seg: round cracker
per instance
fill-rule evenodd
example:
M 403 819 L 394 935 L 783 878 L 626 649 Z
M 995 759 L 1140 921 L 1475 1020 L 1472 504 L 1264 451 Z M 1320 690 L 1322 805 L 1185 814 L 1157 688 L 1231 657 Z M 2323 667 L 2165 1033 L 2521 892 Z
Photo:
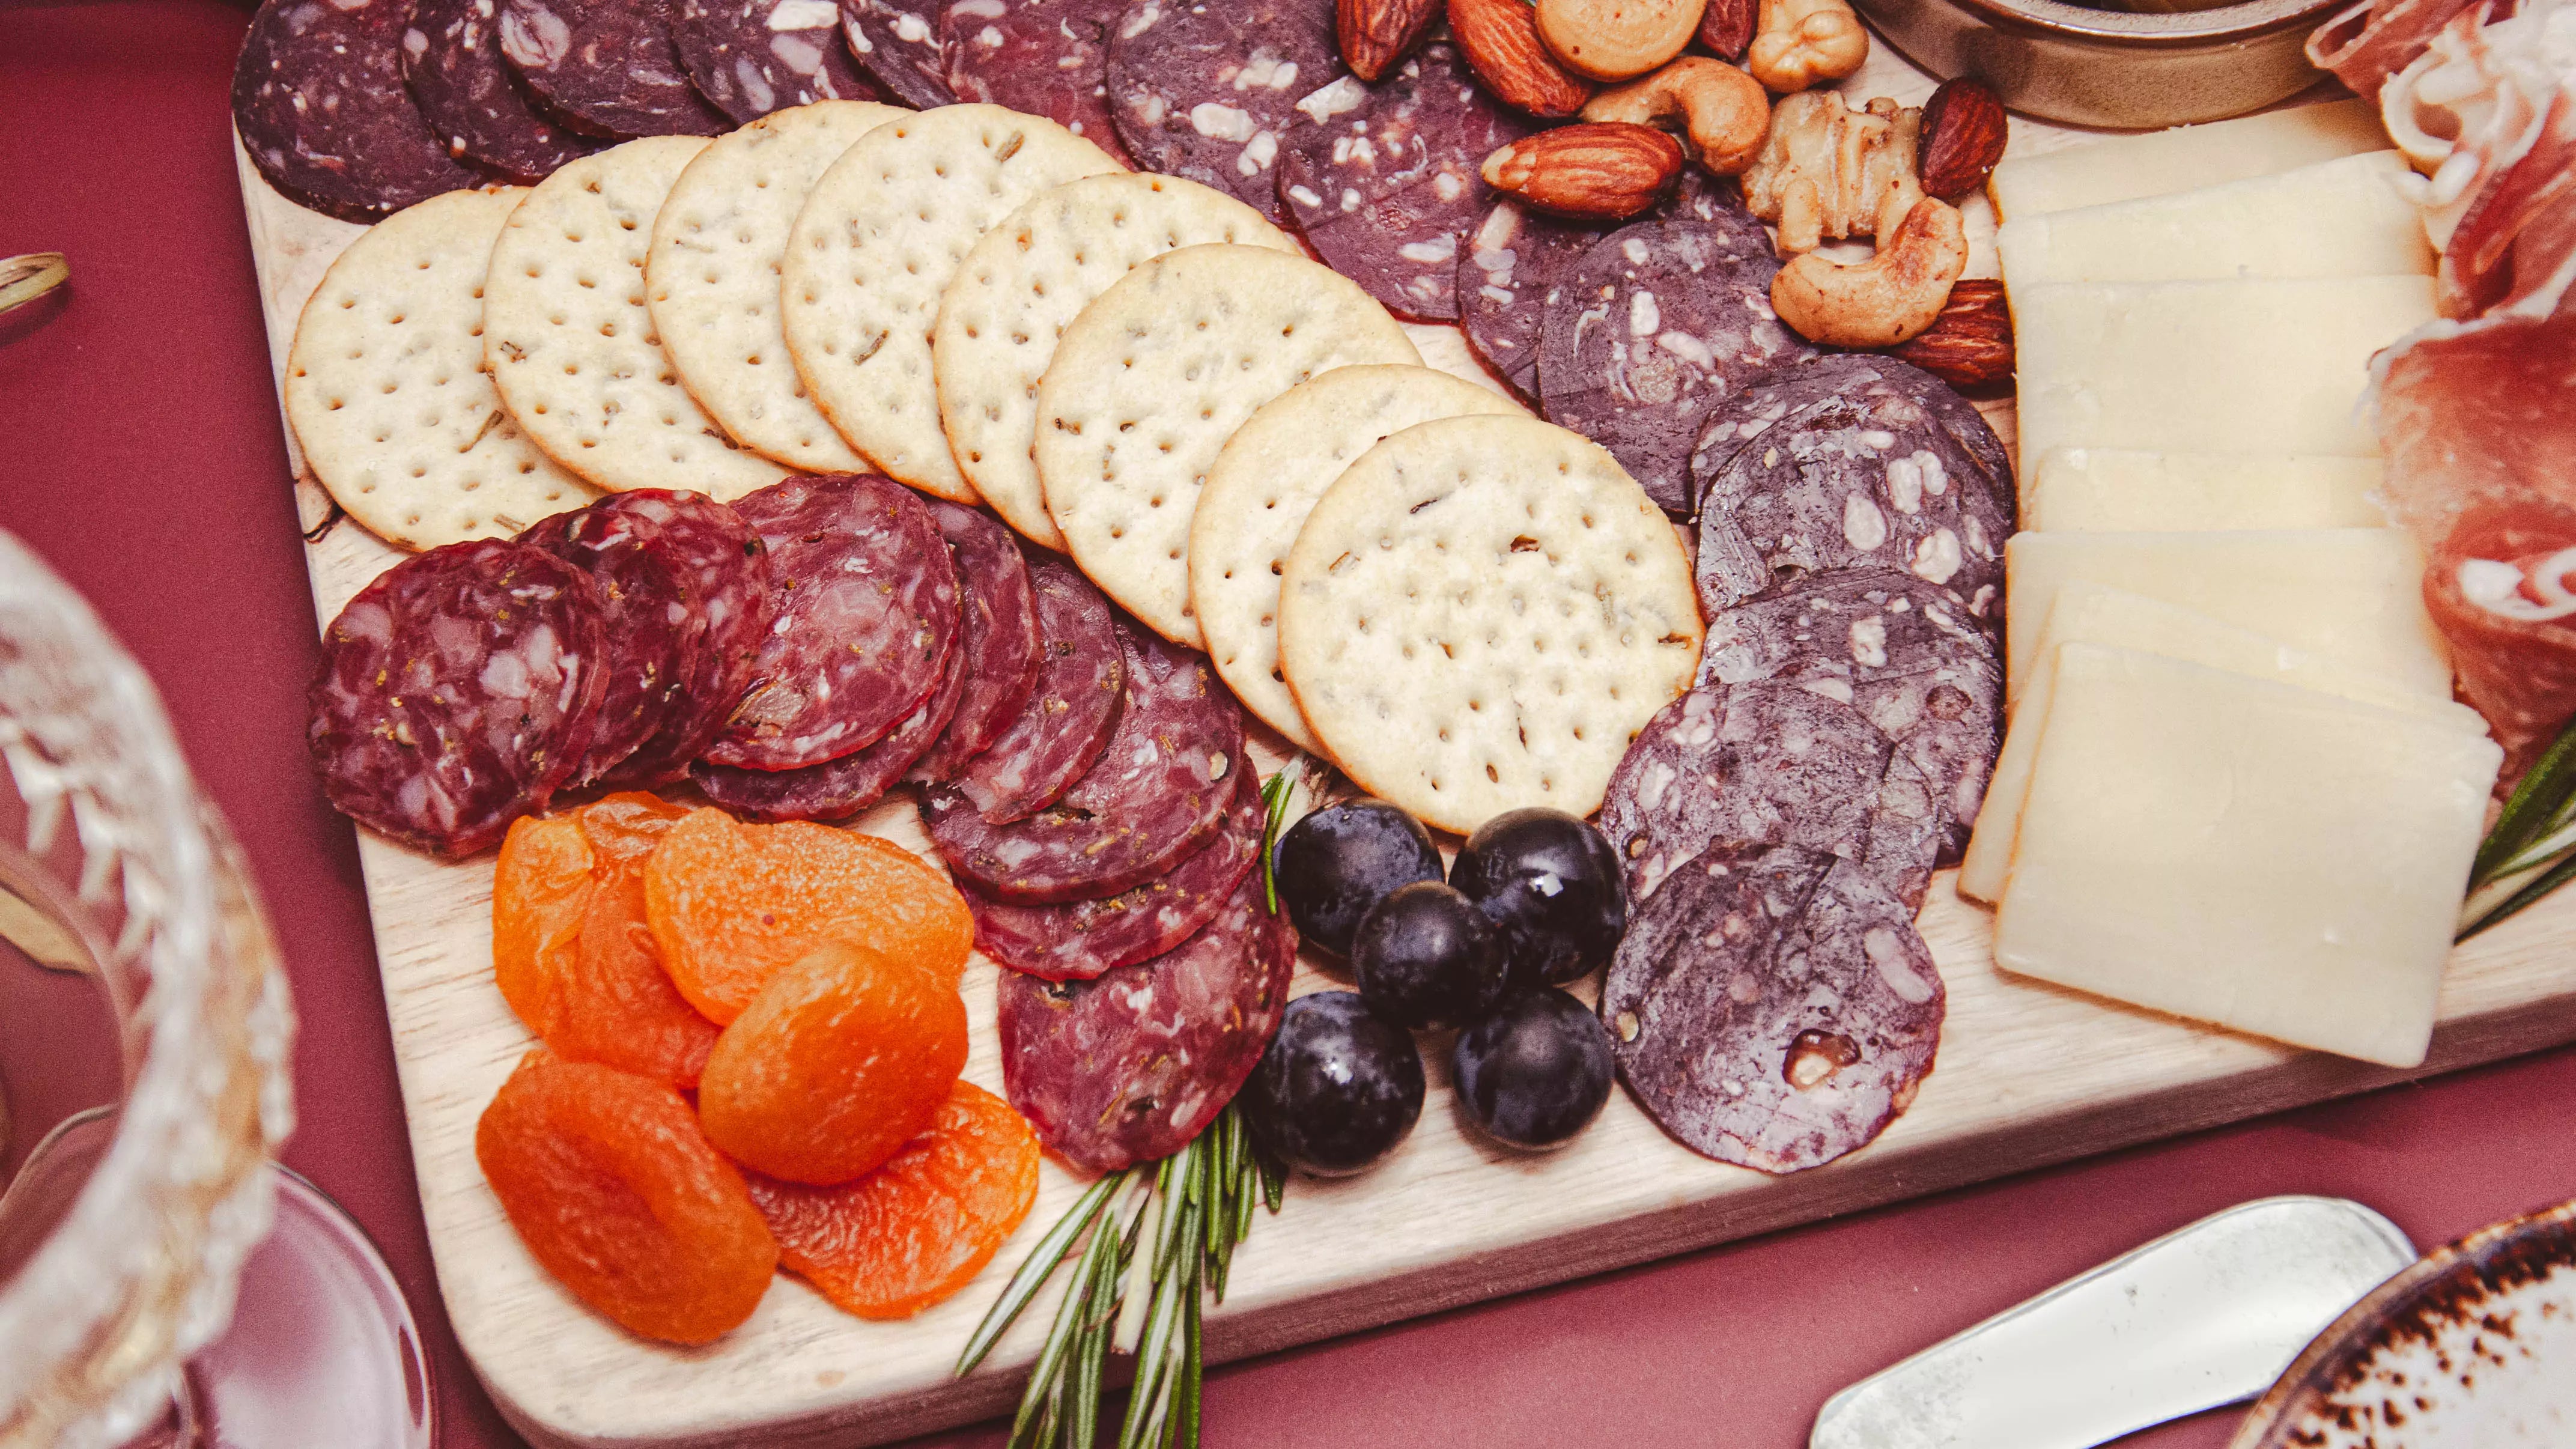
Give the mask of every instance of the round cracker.
M 599 487 L 620 491 L 641 488 L 693 489 L 726 501 L 779 480 L 785 469 L 734 444 L 692 398 L 662 348 L 647 307 L 644 271 L 655 217 L 684 167 L 710 143 L 697 137 L 657 136 L 631 141 L 566 165 L 526 195 L 494 244 L 485 289 L 485 359 L 504 403 L 531 439 L 557 462 Z
M 1140 265 L 1085 308 L 1063 334 L 1038 390 L 1035 458 L 1048 510 L 1081 570 L 1135 616 L 1174 642 L 1205 648 L 1190 602 L 1187 557 L 1191 520 L 1202 484 L 1228 438 L 1262 404 L 1310 378 L 1343 366 L 1370 363 L 1420 364 L 1420 355 L 1401 326 L 1357 284 L 1306 258 L 1255 246 L 1218 244 L 1181 248 Z
M 941 429 L 933 376 L 931 335 L 944 289 L 977 239 L 1033 196 L 1078 178 L 1121 169 L 1103 150 L 1057 123 L 986 104 L 950 105 L 904 117 L 868 133 L 822 174 L 794 224 L 781 274 L 782 309 L 789 348 L 809 395 L 847 441 L 886 474 L 934 496 L 971 504 L 979 499 L 953 459 Z
M 738 442 L 781 464 L 814 472 L 864 472 L 867 466 L 808 399 L 786 345 L 779 313 L 779 271 L 791 226 L 818 177 L 862 135 L 909 112 L 874 102 L 831 100 L 778 111 L 713 141 L 681 172 L 654 223 L 646 267 L 646 305 L 666 352 L 692 396 Z
M 960 472 L 1006 521 L 1042 546 L 1061 552 L 1066 542 L 1047 513 L 1033 457 L 1037 387 L 1064 330 L 1088 304 L 1137 265 L 1178 247 L 1212 243 L 1248 244 L 1303 255 L 1298 243 L 1241 201 L 1192 181 L 1158 175 L 1117 173 L 1079 179 L 1029 200 L 970 249 L 941 300 L 932 350 L 941 422 Z
M 1279 632 L 1285 678 L 1312 730 L 1354 781 L 1434 825 L 1465 833 L 1505 810 L 1537 805 L 1590 815 L 1634 735 L 1691 681 L 1703 635 L 1687 562 L 1670 523 L 1606 450 L 1565 429 L 1528 417 L 1467 416 L 1427 422 L 1395 434 L 1353 463 L 1316 504 L 1285 565 Z
M 1313 505 L 1352 462 L 1391 434 L 1432 419 L 1469 415 L 1523 415 L 1520 409 L 1491 390 L 1427 367 L 1364 364 L 1328 372 L 1267 402 L 1230 437 L 1210 470 L 1192 519 L 1188 556 L 1191 601 L 1216 668 L 1241 701 L 1300 748 L 1321 754 L 1279 670 L 1276 622 L 1284 564 Z
M 366 231 L 334 262 L 302 312 L 288 356 L 284 386 L 285 411 L 311 471 L 350 517 L 396 546 L 422 550 L 469 539 L 511 536 L 544 517 L 584 505 L 598 494 L 524 438 L 483 369 L 485 261 L 524 189 L 452 192 L 412 205 Z

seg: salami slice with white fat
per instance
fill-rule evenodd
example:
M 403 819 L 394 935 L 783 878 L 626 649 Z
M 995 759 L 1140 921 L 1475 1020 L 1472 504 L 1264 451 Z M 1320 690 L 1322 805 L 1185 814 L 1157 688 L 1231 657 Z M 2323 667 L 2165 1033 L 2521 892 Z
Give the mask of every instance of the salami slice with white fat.
M 825 100 L 873 100 L 883 94 L 843 44 L 837 0 L 677 0 L 671 39 L 693 84 L 706 99 L 736 123 L 748 123 L 777 110 Z
M 658 683 L 658 725 L 643 742 L 605 772 L 607 782 L 648 787 L 674 781 L 726 723 L 750 683 L 775 608 L 767 549 L 737 511 L 700 494 L 647 489 L 613 495 L 594 505 L 654 525 L 652 551 L 673 591 L 657 602 L 681 644 L 675 673 Z M 624 647 L 612 626 L 611 645 Z
M 357 594 L 324 631 L 322 665 L 310 689 L 308 743 L 330 802 L 343 813 L 398 841 L 438 854 L 462 857 L 496 843 L 514 819 L 540 810 L 577 768 L 587 750 L 607 681 L 599 594 L 587 574 L 533 544 L 487 538 L 438 548 L 401 561 Z
M 532 185 L 594 148 L 595 142 L 553 122 L 538 111 L 519 77 L 500 52 L 495 0 L 415 0 L 402 39 L 402 73 L 425 120 L 454 157 L 517 183 Z
M 1229 191 L 1283 227 L 1293 222 L 1278 193 L 1274 171 L 1281 143 L 1294 128 L 1335 103 L 1347 92 L 1336 37 L 1334 0 L 1236 0 L 1226 5 L 1179 0 L 1132 0 L 1109 34 L 1107 80 L 1113 119 L 1127 151 L 1142 167 Z
M 1196 1136 L 1231 1100 L 1274 1036 L 1288 998 L 1297 938 L 1286 917 L 1266 912 L 1258 875 L 1247 874 L 1212 921 L 1177 947 L 1153 959 L 1113 970 L 1094 980 L 1052 982 L 1014 972 L 1004 972 L 999 989 L 998 1025 L 1007 1095 L 1050 1150 L 1080 1170 L 1107 1172 L 1168 1156 Z
M 729 119 L 694 89 L 673 42 L 673 0 L 501 0 L 500 47 L 533 92 L 570 126 L 598 135 L 621 138 L 671 134 L 713 136 L 732 128 Z
M 1125 697 L 1126 666 L 1112 609 L 1105 597 L 1069 563 L 1051 556 L 1030 562 L 1028 572 L 1041 640 L 1039 668 L 1026 702 L 985 750 L 970 757 L 954 785 L 987 823 L 998 826 L 1025 819 L 1054 804 L 1096 762 L 1115 729 Z
M 941 500 L 925 500 L 949 548 L 957 571 L 962 601 L 961 631 L 957 649 L 963 660 L 959 695 L 940 736 L 909 770 L 908 778 L 937 782 L 953 780 L 973 758 L 985 752 L 1026 709 L 1044 664 L 1038 609 L 1025 560 L 1011 531 L 983 513 Z
M 947 84 L 959 100 L 999 104 L 1020 112 L 1051 118 L 1132 167 L 1117 133 L 1107 98 L 1107 35 L 1125 10 L 1125 0 L 950 0 L 941 22 L 942 51 L 947 64 Z
M 899 102 L 919 110 L 955 103 L 958 98 L 950 87 L 938 5 L 927 0 L 838 0 L 847 46 L 865 70 Z
M 709 800 L 749 819 L 771 823 L 789 820 L 830 821 L 845 819 L 873 806 L 931 746 L 956 709 L 965 679 L 963 651 L 952 649 L 940 686 L 909 716 L 883 738 L 860 751 L 816 765 L 781 771 L 748 770 L 694 761 L 689 776 Z
M 483 175 L 459 163 L 429 125 L 404 82 L 400 64 L 408 7 L 403 0 L 266 0 L 252 18 L 234 69 L 231 98 L 235 127 L 254 166 L 269 184 L 297 204 L 365 225 L 432 196 L 485 183 Z

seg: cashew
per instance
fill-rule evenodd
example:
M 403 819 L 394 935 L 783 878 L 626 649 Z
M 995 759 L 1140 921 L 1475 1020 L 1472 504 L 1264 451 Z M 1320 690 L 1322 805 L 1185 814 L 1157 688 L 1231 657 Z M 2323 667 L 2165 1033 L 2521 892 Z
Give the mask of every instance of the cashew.
M 1784 94 L 1802 91 L 1821 82 L 1845 79 L 1858 71 L 1868 53 L 1868 35 L 1846 0 L 1761 0 L 1757 32 L 1746 55 L 1747 69 L 1772 92 Z
M 1846 108 L 1840 95 L 1829 91 L 1791 94 L 1778 102 L 1760 152 L 1743 175 L 1744 197 L 1753 215 L 1778 225 L 1780 250 L 1792 254 L 1813 251 L 1823 240 L 1872 235 L 1891 198 L 1903 199 L 1893 214 L 1900 217 L 1922 193 L 1915 171 L 1921 113 L 1882 96 L 1856 112 Z
M 1794 258 L 1774 278 L 1771 290 L 1772 307 L 1784 323 L 1809 340 L 1828 345 L 1857 348 L 1885 347 L 1908 341 L 1933 326 L 1966 264 L 1968 249 L 1960 212 L 1933 197 L 1916 200 L 1899 216 L 1893 195 L 1878 224 L 1880 240 L 1877 253 L 1869 262 L 1846 266 L 1814 252 Z
M 1699 162 L 1714 175 L 1737 175 L 1758 155 L 1768 130 L 1771 108 L 1765 88 L 1742 70 L 1710 57 L 1685 55 L 1644 78 L 1600 93 L 1582 109 L 1584 120 L 1656 125 L 1672 130 L 1677 122 Z

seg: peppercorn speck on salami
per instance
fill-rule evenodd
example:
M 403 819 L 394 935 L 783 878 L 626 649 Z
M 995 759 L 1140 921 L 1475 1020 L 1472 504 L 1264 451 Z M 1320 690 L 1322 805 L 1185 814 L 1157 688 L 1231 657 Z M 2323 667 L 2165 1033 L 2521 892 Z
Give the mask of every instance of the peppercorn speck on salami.
M 454 156 L 515 182 L 532 185 L 595 148 L 596 143 L 542 115 L 500 50 L 497 0 L 415 0 L 402 39 L 402 72 L 425 120 Z
M 778 110 L 825 100 L 869 100 L 881 98 L 882 88 L 860 68 L 842 40 L 838 0 L 678 0 L 670 35 L 687 73 L 699 92 L 733 121 L 746 124 Z
M 1132 167 L 1109 110 L 1106 73 L 1108 34 L 1125 9 L 1125 0 L 951 0 L 940 21 L 941 47 L 949 87 L 959 100 L 990 103 L 1055 120 Z
M 1107 74 L 1109 100 L 1120 139 L 1140 166 L 1228 191 L 1283 227 L 1294 224 L 1278 192 L 1274 168 L 1285 136 L 1349 94 L 1338 51 L 1333 0 L 1239 0 L 1223 5 L 1173 0 L 1132 0 L 1109 33 Z
M 552 110 L 577 129 L 621 139 L 655 135 L 717 135 L 732 127 L 727 117 L 700 95 L 689 79 L 672 39 L 672 0 L 501 0 L 500 48 L 532 90 Z
M 404 82 L 401 60 L 409 6 L 402 0 L 267 0 L 253 16 L 234 71 L 231 99 L 236 130 L 255 167 L 268 183 L 297 204 L 363 225 L 444 192 L 485 184 L 484 176 L 460 163 L 431 128 Z

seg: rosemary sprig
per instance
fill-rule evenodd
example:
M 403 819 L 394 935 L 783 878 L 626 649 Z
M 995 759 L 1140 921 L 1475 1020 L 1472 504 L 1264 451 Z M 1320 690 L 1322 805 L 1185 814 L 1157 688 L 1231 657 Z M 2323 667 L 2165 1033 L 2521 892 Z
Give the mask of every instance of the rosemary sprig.
M 4 313 L 37 299 L 68 280 L 69 271 L 65 254 L 58 252 L 39 252 L 0 259 L 0 313 Z
M 1303 774 L 1305 756 L 1300 755 L 1269 777 L 1261 788 L 1266 811 L 1266 821 L 1261 843 L 1261 866 L 1267 912 L 1275 917 L 1279 911 L 1274 864 L 1276 845 L 1284 824 L 1295 785 Z
M 2463 917 L 2454 941 L 2465 941 L 2525 909 L 2576 876 L 2576 722 L 2571 722 L 2518 783 L 2474 859 Z

